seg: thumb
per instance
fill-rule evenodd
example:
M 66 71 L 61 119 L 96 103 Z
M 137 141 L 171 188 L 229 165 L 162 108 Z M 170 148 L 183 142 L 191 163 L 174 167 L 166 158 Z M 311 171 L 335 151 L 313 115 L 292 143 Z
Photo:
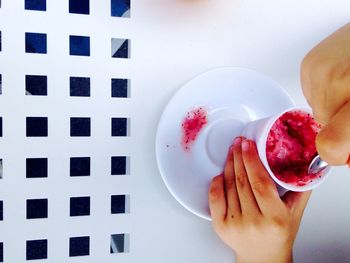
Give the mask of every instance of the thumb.
M 299 216 L 303 216 L 302 215 L 309 199 L 311 195 L 312 191 L 310 190 L 311 191 L 302 192 L 298 192 L 288 191 L 282 198 L 283 201 L 288 208 L 294 213 L 294 212 L 298 214 Z
M 330 121 L 326 126 L 322 128 L 316 139 L 316 145 L 318 152 L 322 159 L 330 164 L 335 165 L 342 165 L 348 163 L 349 165 L 350 149 L 350 101 L 348 101 L 333 117 Z

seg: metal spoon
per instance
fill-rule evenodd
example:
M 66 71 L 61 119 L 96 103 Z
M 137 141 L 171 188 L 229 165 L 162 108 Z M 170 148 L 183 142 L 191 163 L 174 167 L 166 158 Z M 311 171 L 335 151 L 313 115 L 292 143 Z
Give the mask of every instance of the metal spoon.
M 329 164 L 322 160 L 320 156 L 318 154 L 311 162 L 308 169 L 308 173 L 311 174 L 316 174 L 322 171 L 328 167 L 329 165 Z

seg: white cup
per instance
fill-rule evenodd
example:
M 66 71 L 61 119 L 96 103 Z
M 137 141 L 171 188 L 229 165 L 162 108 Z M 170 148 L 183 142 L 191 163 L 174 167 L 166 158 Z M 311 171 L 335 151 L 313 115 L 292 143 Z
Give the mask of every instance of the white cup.
M 270 175 L 275 182 L 277 186 L 280 196 L 284 195 L 287 191 L 291 191 L 300 192 L 307 191 L 315 188 L 324 182 L 324 181 L 329 174 L 330 168 L 326 168 L 322 173 L 321 176 L 316 178 L 306 185 L 300 186 L 293 185 L 280 180 L 275 176 L 270 167 L 268 163 L 266 151 L 266 144 L 268 135 L 274 123 L 285 113 L 291 111 L 301 111 L 306 112 L 311 114 L 312 112 L 309 108 L 301 107 L 293 107 L 286 110 L 278 114 L 262 119 L 251 122 L 246 125 L 242 132 L 242 136 L 255 141 L 257 146 L 259 156 L 263 164 Z

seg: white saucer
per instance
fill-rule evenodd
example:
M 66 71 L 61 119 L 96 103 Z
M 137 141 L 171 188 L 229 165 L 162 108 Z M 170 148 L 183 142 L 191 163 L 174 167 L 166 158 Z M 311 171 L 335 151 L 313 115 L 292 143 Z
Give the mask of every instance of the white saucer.
M 193 213 L 203 218 L 210 220 L 210 215 L 208 205 L 208 190 L 211 179 L 222 172 L 227 152 L 234 138 L 239 135 L 247 122 L 266 117 L 280 112 L 287 108 L 294 106 L 294 102 L 281 86 L 266 76 L 251 70 L 238 68 L 221 68 L 202 74 L 185 84 L 173 97 L 165 108 L 159 123 L 156 139 L 156 158 L 161 175 L 167 187 L 176 200 Z M 208 122 L 199 134 L 190 151 L 184 151 L 181 144 L 182 132 L 181 125 L 187 113 L 197 107 L 202 107 L 208 111 Z

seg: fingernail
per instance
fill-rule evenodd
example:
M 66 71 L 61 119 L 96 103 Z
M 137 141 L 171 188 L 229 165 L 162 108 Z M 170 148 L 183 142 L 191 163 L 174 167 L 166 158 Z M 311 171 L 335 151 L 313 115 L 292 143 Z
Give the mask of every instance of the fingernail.
M 236 139 L 235 137 L 234 144 L 235 146 L 239 146 L 241 144 L 242 140 L 242 138 L 238 137 Z
M 250 144 L 248 140 L 244 140 L 242 143 L 242 150 L 244 151 L 248 151 L 250 147 Z
M 232 144 L 229 148 L 229 153 L 232 153 L 233 151 L 233 146 Z

